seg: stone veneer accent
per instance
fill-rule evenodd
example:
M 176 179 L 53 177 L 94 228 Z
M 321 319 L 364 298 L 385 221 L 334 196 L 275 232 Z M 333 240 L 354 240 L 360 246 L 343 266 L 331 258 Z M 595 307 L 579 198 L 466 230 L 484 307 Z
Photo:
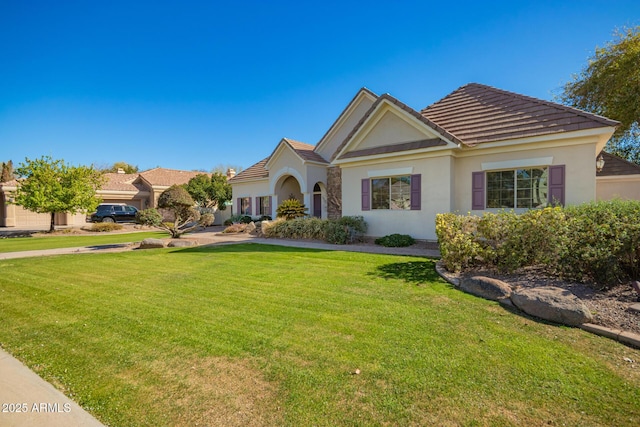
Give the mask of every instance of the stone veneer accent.
M 342 215 L 342 208 L 341 203 L 342 197 L 342 193 L 341 189 L 342 185 L 341 170 L 339 166 L 332 166 L 327 168 L 327 215 L 329 219 L 339 219 Z

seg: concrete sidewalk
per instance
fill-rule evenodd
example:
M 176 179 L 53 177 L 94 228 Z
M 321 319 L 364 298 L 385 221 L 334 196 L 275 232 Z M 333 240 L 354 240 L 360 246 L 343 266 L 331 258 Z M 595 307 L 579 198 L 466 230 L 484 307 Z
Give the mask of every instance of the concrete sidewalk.
M 7 427 L 31 427 L 36 426 L 59 427 L 100 427 L 104 425 L 74 402 L 41 378 L 12 356 L 0 349 L 0 426 Z
M 25 427 L 38 426 L 59 427 L 104 426 L 83 409 L 6 352 L 0 349 L 0 409 L 0 427 Z M 188 235 L 187 239 L 196 240 L 198 245 L 222 245 L 246 243 L 254 243 L 324 250 L 331 250 L 431 257 L 440 257 L 438 250 L 428 248 L 426 243 L 419 243 L 409 248 L 390 248 L 369 244 L 336 245 L 314 241 L 307 241 L 259 238 L 248 234 L 223 234 L 216 230 L 199 232 Z M 117 244 L 5 253 L 0 253 L 0 260 L 58 255 L 106 252 L 119 252 L 133 249 L 132 243 Z

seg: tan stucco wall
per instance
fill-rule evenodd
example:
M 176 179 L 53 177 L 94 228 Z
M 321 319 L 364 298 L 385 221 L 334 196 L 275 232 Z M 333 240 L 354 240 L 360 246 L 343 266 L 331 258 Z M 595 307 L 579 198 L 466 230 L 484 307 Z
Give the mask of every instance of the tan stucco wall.
M 233 191 L 232 210 L 233 214 L 237 214 L 237 198 L 252 197 L 252 212 L 255 212 L 255 197 L 272 195 L 270 192 L 268 178 L 263 180 L 259 180 L 241 183 L 234 183 L 232 186 Z M 229 210 L 228 206 L 227 210 Z
M 379 120 L 373 122 L 370 129 L 365 129 L 359 134 L 363 136 L 361 140 L 354 140 L 352 145 L 349 147 L 349 151 L 389 145 L 396 143 L 415 141 L 431 138 L 435 138 L 435 134 L 428 132 L 424 126 L 417 127 L 416 123 L 411 123 L 398 116 L 396 112 L 387 107 L 381 114 Z
M 628 176 L 612 177 L 602 177 L 596 178 L 596 200 L 610 200 L 614 199 L 633 200 L 640 200 L 640 175 L 626 175 Z
M 361 118 L 369 109 L 373 105 L 374 100 L 367 97 L 363 96 L 353 108 L 346 112 L 346 115 L 340 119 L 336 126 L 326 138 L 322 145 L 316 152 L 322 156 L 325 160 L 329 161 L 331 157 L 338 147 L 346 138 Z
M 552 157 L 552 165 L 566 165 L 565 187 L 566 205 L 573 205 L 595 200 L 596 195 L 595 174 L 596 142 L 587 140 L 568 141 L 571 145 L 559 147 L 552 146 L 547 143 L 510 147 L 509 152 L 498 152 L 492 149 L 484 150 L 467 150 L 455 160 L 454 210 L 462 213 L 471 212 L 471 188 L 472 172 L 482 171 L 482 162 L 515 162 L 525 159 L 539 159 Z M 482 211 L 474 211 L 474 213 L 482 213 Z M 544 163 L 539 166 L 549 166 Z M 573 144 L 580 141 L 582 144 Z
M 452 185 L 453 161 L 452 156 L 445 156 L 389 162 L 373 163 L 359 166 L 355 165 L 346 166 L 342 168 L 343 216 L 362 215 L 368 225 L 368 235 L 377 237 L 395 233 L 408 234 L 415 238 L 421 239 L 436 240 L 435 229 L 435 217 L 437 213 L 450 211 L 452 206 Z M 377 210 L 361 211 L 361 180 L 372 175 L 387 176 L 387 172 L 395 170 L 405 169 L 410 170 L 410 174 L 421 174 L 421 210 Z

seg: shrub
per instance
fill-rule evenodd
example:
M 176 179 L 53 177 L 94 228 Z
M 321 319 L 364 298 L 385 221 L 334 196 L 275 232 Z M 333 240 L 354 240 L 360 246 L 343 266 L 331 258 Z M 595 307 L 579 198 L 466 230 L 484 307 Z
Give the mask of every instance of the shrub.
M 109 232 L 119 230 L 120 230 L 124 227 L 120 224 L 114 223 L 94 223 L 91 228 L 90 230 L 94 232 Z
M 234 224 L 247 224 L 251 222 L 252 220 L 251 216 L 246 215 L 242 214 L 235 214 L 231 216 L 230 217 L 230 218 L 224 221 L 223 225 L 228 226 Z
M 330 243 L 339 244 L 345 244 L 358 239 L 366 232 L 366 224 L 361 216 L 359 217 L 344 217 L 339 220 L 324 220 L 317 218 L 299 218 L 288 220 L 280 218 L 275 221 L 266 221 L 262 223 L 262 233 L 267 237 L 276 238 L 307 239 L 324 240 Z
M 297 199 L 290 199 L 284 200 L 276 210 L 278 217 L 281 217 L 287 220 L 303 217 L 307 215 L 306 209 L 304 204 L 300 203 Z
M 248 224 L 240 223 L 234 223 L 227 227 L 221 232 L 226 233 L 239 233 L 244 232 L 247 227 Z
M 415 240 L 410 235 L 400 234 L 393 234 L 382 237 L 375 239 L 375 244 L 387 247 L 406 247 L 415 244 Z
M 593 286 L 601 288 L 629 278 L 639 279 L 640 272 L 640 201 L 629 201 L 615 200 L 585 204 L 566 208 L 550 207 L 539 210 L 532 210 L 520 215 L 513 212 L 485 213 L 482 217 L 440 214 L 436 218 L 436 228 L 443 262 L 448 269 L 456 271 L 477 265 L 494 266 L 502 270 L 511 271 L 528 266 L 542 266 L 550 273 L 574 280 L 590 282 Z

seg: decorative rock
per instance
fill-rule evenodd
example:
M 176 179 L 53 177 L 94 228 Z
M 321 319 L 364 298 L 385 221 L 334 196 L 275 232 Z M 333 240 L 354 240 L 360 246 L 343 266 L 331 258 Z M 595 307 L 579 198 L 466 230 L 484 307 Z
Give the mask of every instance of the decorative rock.
M 540 318 L 558 323 L 575 326 L 592 321 L 592 315 L 580 299 L 570 292 L 561 288 L 555 287 L 539 287 L 537 288 L 531 288 L 517 289 L 513 291 L 510 297 L 515 306 L 526 313 Z
M 512 290 L 509 284 L 497 279 L 483 276 L 476 276 L 472 277 L 464 277 L 460 282 L 460 289 L 471 294 L 490 300 L 499 301 L 510 297 Z
M 256 230 L 256 226 L 254 222 L 250 222 L 246 227 L 243 232 L 248 234 Z
M 192 240 L 172 240 L 168 243 L 168 247 L 189 247 L 194 246 L 198 243 L 197 242 Z
M 140 244 L 140 249 L 144 249 L 163 248 L 164 246 L 164 242 L 162 239 L 148 238 L 143 240 Z

